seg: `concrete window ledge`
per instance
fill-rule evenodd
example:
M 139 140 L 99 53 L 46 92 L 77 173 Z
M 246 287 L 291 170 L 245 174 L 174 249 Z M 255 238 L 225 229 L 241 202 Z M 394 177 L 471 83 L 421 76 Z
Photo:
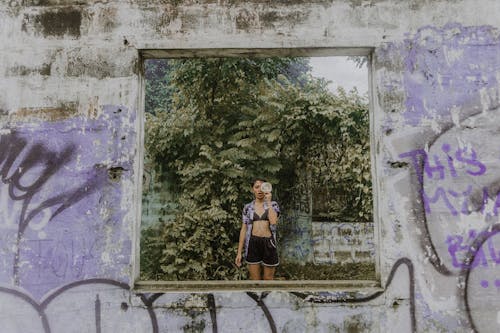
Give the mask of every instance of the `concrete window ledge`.
M 171 292 L 203 292 L 226 291 L 236 291 L 240 292 L 253 291 L 274 291 L 297 292 L 331 291 L 336 292 L 344 292 L 348 293 L 353 292 L 361 292 L 365 294 L 375 293 L 384 291 L 378 281 L 363 280 L 349 281 L 345 280 L 333 281 L 318 280 L 300 281 L 282 281 L 278 280 L 266 281 L 253 281 L 249 280 L 241 281 L 220 281 L 139 281 L 135 283 L 134 291 L 144 293 Z

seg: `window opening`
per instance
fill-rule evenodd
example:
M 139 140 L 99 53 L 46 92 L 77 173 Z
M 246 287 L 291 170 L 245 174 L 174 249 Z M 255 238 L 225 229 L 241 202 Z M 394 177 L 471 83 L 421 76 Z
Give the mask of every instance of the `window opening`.
M 238 268 L 235 264 L 243 206 L 252 200 L 251 183 L 256 177 L 273 183 L 272 197 L 279 203 L 281 210 L 277 228 L 279 263 L 274 280 L 376 280 L 370 142 L 370 126 L 367 57 L 226 57 L 148 59 L 144 60 L 145 96 L 144 154 L 140 251 L 140 280 L 184 281 L 201 280 L 248 280 L 246 265 Z

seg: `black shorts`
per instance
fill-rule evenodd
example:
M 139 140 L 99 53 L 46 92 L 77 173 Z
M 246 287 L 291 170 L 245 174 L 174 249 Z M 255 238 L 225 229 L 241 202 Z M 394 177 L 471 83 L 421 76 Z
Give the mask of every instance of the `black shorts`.
M 248 249 L 247 255 L 245 259 L 248 264 L 259 264 L 261 263 L 266 266 L 278 266 L 279 262 L 276 244 L 275 240 L 271 237 L 260 237 L 252 235 L 249 240 Z

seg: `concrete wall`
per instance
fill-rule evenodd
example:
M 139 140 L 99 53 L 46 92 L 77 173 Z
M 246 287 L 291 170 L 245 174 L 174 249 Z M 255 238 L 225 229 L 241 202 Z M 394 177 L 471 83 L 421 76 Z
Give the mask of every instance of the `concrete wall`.
M 498 16 L 500 4 L 497 0 L 399 1 L 384 0 L 248 1 L 5 0 L 0 5 L 1 72 L 0 91 L 0 326 L 2 332 L 155 332 L 177 331 L 384 332 L 498 332 L 500 324 L 499 282 L 500 240 L 497 231 L 500 151 L 496 140 L 499 136 L 500 34 Z M 382 290 L 327 291 L 319 293 L 270 292 L 261 294 L 237 292 L 142 294 L 130 290 L 137 270 L 135 245 L 138 238 L 141 121 L 138 49 L 360 47 L 375 47 L 373 60 L 374 156 L 377 218 L 375 222 Z
M 339 222 L 312 222 L 312 236 L 313 262 L 317 264 L 335 264 L 348 262 L 353 263 L 357 263 L 361 262 L 372 263 L 375 261 L 375 251 L 373 223 Z

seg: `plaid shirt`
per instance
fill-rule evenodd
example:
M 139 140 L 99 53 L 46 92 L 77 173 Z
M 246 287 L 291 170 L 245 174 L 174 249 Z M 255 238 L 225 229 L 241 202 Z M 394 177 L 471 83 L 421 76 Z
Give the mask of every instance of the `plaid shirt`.
M 247 256 L 248 250 L 248 246 L 251 234 L 252 234 L 253 220 L 254 213 L 255 209 L 255 199 L 253 201 L 245 205 L 243 210 L 242 219 L 243 223 L 247 225 L 247 229 L 245 239 L 245 257 Z M 276 224 L 270 224 L 270 229 L 275 243 L 277 243 L 276 234 Z M 279 217 L 280 209 L 278 203 L 274 201 L 271 201 L 271 206 Z M 264 209 L 268 209 L 269 207 L 266 201 L 263 203 Z

